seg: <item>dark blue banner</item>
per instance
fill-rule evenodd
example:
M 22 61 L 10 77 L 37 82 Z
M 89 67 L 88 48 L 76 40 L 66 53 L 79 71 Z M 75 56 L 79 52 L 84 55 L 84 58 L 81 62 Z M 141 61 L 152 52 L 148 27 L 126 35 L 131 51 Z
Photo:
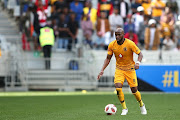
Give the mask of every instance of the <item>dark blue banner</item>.
M 141 65 L 139 70 L 136 70 L 137 76 L 139 78 L 145 82 L 150 84 L 151 85 L 161 90 L 161 91 L 168 92 L 180 92 L 180 84 L 179 77 L 180 69 L 180 65 Z

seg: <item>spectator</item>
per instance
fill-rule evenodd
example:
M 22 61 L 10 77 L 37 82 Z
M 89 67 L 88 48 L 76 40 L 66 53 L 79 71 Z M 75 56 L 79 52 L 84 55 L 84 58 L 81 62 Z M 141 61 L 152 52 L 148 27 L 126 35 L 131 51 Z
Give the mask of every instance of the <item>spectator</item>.
M 144 9 L 144 19 L 147 20 L 148 18 L 148 21 L 151 17 L 151 0 L 142 0 L 142 6 Z
M 106 12 L 101 12 L 101 17 L 102 18 L 98 19 L 97 24 L 97 35 L 98 37 L 95 42 L 95 47 L 98 49 L 104 48 L 105 36 L 106 33 L 110 31 L 110 25 L 108 19 L 106 17 Z
M 175 30 L 175 38 L 177 39 L 177 43 L 180 47 L 180 14 L 178 17 L 178 22 L 177 20 L 174 26 Z
M 93 25 L 94 30 L 95 29 L 95 25 L 97 20 L 97 10 L 94 8 L 92 8 L 92 4 L 90 0 L 88 0 L 86 1 L 87 7 L 83 8 L 83 13 L 85 16 L 85 18 L 83 19 L 90 19 Z M 87 17 L 88 14 L 88 18 Z
M 138 38 L 137 34 L 134 33 L 133 30 L 129 30 L 129 32 L 124 35 L 124 39 L 125 38 L 132 40 L 137 46 L 138 42 Z
M 84 14 L 84 20 L 82 19 L 81 23 L 81 27 L 83 31 L 83 35 L 85 38 L 85 44 L 88 44 L 92 49 L 93 45 L 92 47 L 93 42 L 92 44 L 92 38 L 91 37 L 93 33 L 93 25 L 91 20 L 89 19 L 87 18 L 89 18 L 88 14 Z
M 173 50 L 174 48 L 174 43 L 172 39 L 171 40 L 170 36 L 165 36 L 165 39 L 163 41 L 163 45 L 162 49 L 165 50 Z
M 43 5 L 42 0 L 38 0 L 37 4 L 38 3 L 37 11 L 39 22 L 40 27 L 44 27 L 46 24 L 47 14 L 48 12 L 47 5 Z
M 58 48 L 61 49 L 67 49 L 68 48 L 69 40 L 68 41 L 69 37 L 69 30 L 70 32 L 69 28 L 68 23 L 65 22 L 65 15 L 63 14 L 60 15 L 60 20 L 58 26 L 59 33 L 59 37 L 57 42 L 58 44 Z
M 112 31 L 106 33 L 105 36 L 105 44 L 104 49 L 107 50 L 108 48 L 109 43 L 115 40 L 116 40 L 114 31 L 110 30 Z
M 45 7 L 48 7 L 49 0 L 35 0 L 35 5 L 38 6 L 39 6 L 39 2 L 40 3 Z
M 38 15 L 36 11 L 37 11 L 37 7 L 35 5 L 32 9 L 33 14 L 33 18 L 32 22 L 33 20 L 33 25 L 34 29 L 33 34 L 34 48 L 36 50 L 37 50 L 39 45 L 39 40 L 38 42 L 39 38 L 38 40 L 40 33 L 40 27 L 39 22 Z
M 117 0 L 113 3 L 115 3 L 114 6 L 114 8 L 118 8 L 119 13 L 120 15 L 123 19 L 124 23 L 126 22 L 126 17 L 127 19 L 126 15 L 127 17 L 129 10 L 128 3 L 126 1 L 122 0 Z
M 50 0 L 50 4 L 53 5 L 54 5 L 55 2 L 59 0 Z
M 165 7 L 165 3 L 160 0 L 153 0 L 155 1 L 151 2 L 152 14 L 152 18 L 155 19 L 159 24 L 160 18 L 160 17 L 162 14 Z
M 46 26 L 40 29 L 40 36 L 39 36 L 41 47 L 43 47 L 43 51 L 45 60 L 45 66 L 46 70 L 49 70 L 51 68 L 50 61 L 51 53 L 51 49 L 54 44 L 54 38 L 55 40 L 54 36 L 54 32 L 53 29 L 48 26 Z
M 146 21 L 141 22 L 139 28 L 138 35 L 137 33 L 138 37 L 139 41 L 138 40 L 139 46 L 139 48 L 142 49 L 144 48 L 144 43 L 145 35 L 144 37 L 145 33 L 146 26 L 147 28 L 148 26 L 148 20 L 144 20 Z
M 57 22 L 59 18 L 59 14 L 60 14 L 62 13 L 58 12 L 58 10 L 56 10 L 55 2 L 56 3 L 57 2 L 56 0 L 52 6 L 51 15 L 52 18 L 57 20 Z
M 99 18 L 101 16 L 101 12 L 105 12 L 106 14 L 106 18 L 109 18 L 107 17 L 113 13 L 113 5 L 111 1 L 112 0 L 98 0 L 97 14 Z
M 160 27 L 161 35 L 161 45 L 162 43 L 165 38 L 165 36 L 171 36 L 172 39 L 173 35 L 172 37 L 173 30 L 174 31 L 172 26 L 169 25 L 168 17 L 164 17 L 164 21 L 166 21 L 162 23 Z
M 134 30 L 132 31 L 135 32 L 135 26 L 134 22 L 132 18 L 132 15 L 130 15 L 128 16 L 128 20 L 126 21 L 129 21 L 124 24 L 124 33 L 126 33 L 130 30 Z
M 51 7 L 51 16 L 52 14 L 53 13 L 57 10 L 55 10 L 55 6 L 54 3 L 58 0 L 50 0 L 49 3 L 49 4 Z
M 180 44 L 176 44 L 178 45 L 173 49 L 173 51 L 178 52 L 180 51 Z
M 140 23 L 144 21 L 144 8 L 141 6 L 140 5 L 137 9 L 138 13 L 137 13 L 132 16 L 134 20 L 135 28 L 135 33 L 138 33 L 139 29 Z
M 89 6 L 89 3 L 91 3 L 91 0 L 88 0 L 84 1 L 84 8 L 83 9 Z M 84 11 L 83 10 L 83 12 L 84 12 Z
M 58 1 L 54 2 L 55 11 L 60 14 L 61 13 L 62 13 L 64 7 L 68 7 L 68 6 L 65 0 L 56 0 Z
M 150 19 L 148 23 L 148 26 L 145 30 L 145 41 L 144 39 L 145 45 L 145 49 L 148 50 L 157 50 L 159 46 L 160 42 L 160 34 L 159 36 L 160 33 L 156 25 L 156 21 L 154 19 Z
M 109 16 L 110 29 L 113 31 L 115 31 L 118 27 L 122 27 L 123 29 L 123 25 L 124 23 L 122 17 L 118 14 L 119 12 L 118 8 L 114 8 L 114 13 Z
M 134 4 L 133 2 L 131 2 L 131 6 L 132 14 L 133 14 L 137 13 L 137 9 L 140 5 L 141 7 L 141 1 L 137 0 L 135 0 Z
M 71 12 L 77 13 L 76 14 L 76 19 L 75 19 L 78 23 L 78 25 L 80 21 L 83 13 L 83 4 L 78 1 L 80 0 L 74 0 L 74 1 L 70 3 L 70 8 Z
M 55 38 L 57 38 L 59 34 L 58 25 L 56 18 L 53 18 L 52 16 L 52 27 L 50 28 L 53 28 L 55 36 Z
M 2 55 L 1 50 L 1 45 L 0 48 L 0 59 Z
M 169 25 L 172 26 L 174 25 L 175 21 L 173 13 L 172 13 L 168 7 L 165 7 L 165 11 L 163 13 L 160 18 L 160 23 L 163 24 L 165 22 L 166 18 L 164 17 L 167 17 Z
M 68 23 L 70 17 L 69 12 L 69 10 L 67 6 L 64 6 L 62 13 L 65 15 L 65 22 Z
M 32 37 L 31 33 L 32 33 L 30 28 L 32 27 L 31 24 L 32 26 L 31 21 L 31 16 L 32 12 L 30 7 L 28 7 L 28 11 L 27 9 L 26 13 L 23 14 L 23 16 L 21 16 L 20 23 L 20 29 L 22 32 L 22 44 L 23 50 L 30 50 L 30 46 L 29 43 L 32 39 Z
M 56 1 L 51 1 L 52 6 L 51 9 L 51 16 L 52 18 L 57 20 L 58 22 L 59 16 L 62 12 L 62 7 L 59 8 L 58 5 L 59 7 L 59 2 L 64 0 L 54 0 Z M 62 6 L 64 6 L 63 4 Z M 64 2 L 63 1 L 63 3 L 64 3 Z
M 179 8 L 176 0 L 168 0 L 166 3 L 166 7 L 169 7 L 170 11 L 172 11 L 172 13 L 173 13 L 175 18 L 177 18 L 177 16 Z
M 68 24 L 69 29 L 69 33 L 70 37 L 68 45 L 68 50 L 71 50 L 72 49 L 72 45 L 75 45 L 77 42 L 78 26 L 78 22 L 76 20 L 75 22 L 76 14 L 72 12 L 70 15 L 70 18 Z

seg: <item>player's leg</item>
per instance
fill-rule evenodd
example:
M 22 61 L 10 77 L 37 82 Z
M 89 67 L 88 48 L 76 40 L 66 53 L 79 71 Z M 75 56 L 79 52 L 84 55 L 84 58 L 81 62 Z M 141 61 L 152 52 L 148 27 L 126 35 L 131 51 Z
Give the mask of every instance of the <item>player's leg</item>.
M 141 110 L 141 114 L 147 114 L 147 110 L 146 112 L 145 106 L 141 98 L 141 93 L 139 92 L 137 88 L 138 84 L 136 75 L 135 71 L 128 71 L 125 73 L 127 81 L 130 87 L 132 92 L 136 99 L 139 103 Z
M 124 96 L 124 92 L 123 94 L 122 88 L 123 84 L 119 83 L 115 83 L 116 91 L 117 91 L 117 95 L 122 107 L 122 111 L 121 115 L 125 115 L 129 112 L 128 111 L 125 101 Z
M 118 98 L 121 104 L 123 110 L 122 111 L 121 115 L 126 115 L 128 113 L 128 109 L 127 109 L 124 97 L 124 92 L 123 94 L 122 88 L 125 78 L 123 72 L 119 71 L 121 70 L 116 69 L 114 82 L 115 84 L 115 86 L 117 93 Z
M 115 85 L 117 93 L 118 98 L 121 104 L 123 109 L 127 109 L 125 102 L 124 95 L 124 94 L 122 90 L 122 86 L 124 86 L 120 83 L 116 83 Z
M 139 103 L 140 107 L 144 106 L 143 105 L 143 101 L 142 101 L 140 92 L 137 90 L 137 87 L 131 87 L 131 90 L 136 99 Z
M 141 114 L 145 114 L 143 115 L 147 114 L 147 109 L 146 111 L 145 105 L 142 100 L 141 97 L 141 95 L 137 88 L 138 87 L 131 87 L 131 90 L 136 99 L 139 103 L 141 112 Z

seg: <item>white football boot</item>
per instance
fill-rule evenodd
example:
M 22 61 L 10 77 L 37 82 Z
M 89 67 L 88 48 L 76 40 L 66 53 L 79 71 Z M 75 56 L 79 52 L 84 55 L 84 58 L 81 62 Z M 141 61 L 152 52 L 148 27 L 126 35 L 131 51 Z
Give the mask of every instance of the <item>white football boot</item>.
M 145 107 L 145 104 L 142 105 L 144 106 L 140 107 L 141 113 L 142 115 L 146 115 L 147 113 L 147 111 Z
M 128 109 L 123 109 L 121 115 L 127 115 L 128 111 Z

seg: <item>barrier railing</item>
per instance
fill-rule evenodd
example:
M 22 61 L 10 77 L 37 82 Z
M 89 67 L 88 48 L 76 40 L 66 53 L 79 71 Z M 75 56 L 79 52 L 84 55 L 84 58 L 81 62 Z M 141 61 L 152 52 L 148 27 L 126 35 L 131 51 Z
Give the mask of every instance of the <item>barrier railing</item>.
M 56 55 L 49 59 L 41 57 L 36 58 L 34 57 L 31 58 L 26 56 L 27 55 L 23 52 L 19 52 L 15 55 L 22 56 L 24 57 L 18 57 L 20 58 L 14 57 L 10 57 L 11 60 L 7 60 L 8 66 L 11 66 L 7 77 L 7 81 L 8 85 L 16 85 L 25 86 L 29 89 L 49 89 L 70 90 L 70 88 L 77 89 L 95 89 L 102 88 L 106 89 L 114 87 L 113 78 L 115 71 L 115 61 L 114 56 L 111 61 L 111 62 L 104 72 L 104 74 L 101 79 L 97 82 L 97 76 L 102 66 L 107 53 L 105 52 L 102 53 L 97 55 L 95 54 L 91 51 L 92 52 L 86 52 L 86 55 L 82 58 L 64 56 L 62 57 L 55 57 Z M 175 53 L 170 54 L 170 52 L 163 52 L 162 55 L 162 60 L 167 61 L 172 64 L 172 62 L 179 65 L 179 54 L 175 54 Z M 144 55 L 144 59 L 148 59 L 141 64 L 144 64 L 149 63 L 151 60 L 151 63 L 160 59 L 153 56 L 158 56 L 160 52 L 156 51 L 155 52 L 149 51 L 142 51 Z M 45 70 L 45 60 L 51 60 L 51 69 L 49 70 Z M 9 77 L 10 76 L 16 78 L 14 84 Z M 125 82 L 123 86 L 128 87 L 127 82 Z M 134 60 L 138 59 L 136 55 Z M 153 64 L 160 64 L 157 62 Z M 97 52 L 98 54 L 98 51 L 94 51 L 95 53 Z M 162 61 L 161 64 L 165 64 Z M 149 55 L 145 53 L 150 53 Z M 60 54 L 62 53 L 58 53 L 56 54 Z M 177 55 L 174 57 L 172 56 Z M 149 62 L 146 61 L 148 60 Z M 76 62 L 71 62 L 74 61 Z

